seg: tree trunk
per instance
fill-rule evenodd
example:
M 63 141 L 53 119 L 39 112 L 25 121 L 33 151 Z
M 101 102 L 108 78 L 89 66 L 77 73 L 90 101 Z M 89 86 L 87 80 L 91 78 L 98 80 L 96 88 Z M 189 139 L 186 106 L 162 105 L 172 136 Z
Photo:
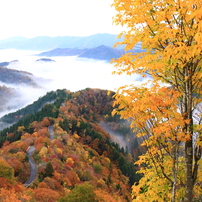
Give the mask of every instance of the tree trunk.
M 184 132 L 188 135 L 190 135 L 190 139 L 185 142 L 185 151 L 186 171 L 186 185 L 185 202 L 192 202 L 193 194 L 194 181 L 193 176 L 193 153 L 194 149 L 193 140 L 193 126 L 192 107 L 192 101 L 193 97 L 192 86 L 192 72 L 190 67 L 188 66 L 189 67 L 185 67 L 185 78 L 188 77 L 189 77 L 185 83 L 185 89 L 184 94 L 185 98 L 184 107 L 184 111 L 183 115 L 185 120 L 189 120 L 189 123 L 185 123 L 185 130 Z
M 192 172 L 193 162 L 193 153 L 192 140 L 185 142 L 185 151 L 186 167 L 186 189 L 185 198 L 185 202 L 192 202 L 193 194 L 193 185 L 194 185 Z

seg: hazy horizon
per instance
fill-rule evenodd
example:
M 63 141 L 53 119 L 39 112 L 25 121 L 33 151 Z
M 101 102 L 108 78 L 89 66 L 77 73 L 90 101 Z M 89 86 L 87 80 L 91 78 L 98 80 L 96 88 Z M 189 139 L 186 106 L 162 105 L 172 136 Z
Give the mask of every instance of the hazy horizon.
M 39 51 L 25 51 L 10 49 L 0 49 L 1 58 L 0 62 L 9 62 L 14 60 L 18 60 L 20 62 L 11 63 L 7 68 L 30 72 L 33 74 L 33 77 L 37 84 L 41 86 L 41 88 L 34 88 L 30 86 L 26 85 L 22 85 L 4 84 L 5 85 L 19 90 L 20 96 L 12 100 L 9 104 L 15 103 L 19 103 L 20 108 L 32 103 L 45 94 L 50 91 L 54 91 L 58 89 L 65 89 L 69 90 L 73 92 L 81 90 L 87 88 L 97 88 L 107 90 L 111 90 L 115 91 L 119 87 L 123 85 L 135 83 L 138 85 L 143 82 L 141 76 L 113 75 L 111 74 L 115 69 L 113 65 L 105 61 L 91 59 L 79 58 L 72 56 L 65 57 L 61 56 L 53 57 L 50 58 L 56 62 L 36 62 L 36 60 L 44 57 L 34 55 L 41 52 Z M 0 113 L 0 117 L 1 116 L 8 112 Z

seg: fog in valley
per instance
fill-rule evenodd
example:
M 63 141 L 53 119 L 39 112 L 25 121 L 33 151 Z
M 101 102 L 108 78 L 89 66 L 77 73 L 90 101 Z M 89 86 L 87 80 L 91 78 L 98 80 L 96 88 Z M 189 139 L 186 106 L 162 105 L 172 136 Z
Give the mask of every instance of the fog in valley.
M 102 122 L 101 120 L 100 125 L 104 131 L 105 130 L 108 134 L 109 133 L 111 140 L 112 141 L 118 144 L 119 144 L 119 146 L 124 148 L 126 151 L 129 147 L 129 145 L 125 138 L 121 134 L 116 132 L 111 129 L 110 128 L 103 120 Z
M 29 72 L 33 74 L 32 78 L 36 81 L 35 82 L 41 87 L 33 87 L 26 85 L 21 85 L 2 83 L 0 84 L 16 89 L 20 95 L 10 100 L 5 107 L 5 111 L 0 113 L 0 117 L 9 112 L 14 111 L 27 105 L 38 99 L 39 97 L 44 95 L 48 92 L 53 90 L 62 89 L 66 89 L 72 91 L 76 91 L 81 90 L 87 88 L 98 88 L 102 89 L 115 90 L 119 87 L 123 85 L 129 84 L 136 83 L 137 85 L 143 82 L 140 76 L 112 75 L 112 73 L 115 69 L 113 65 L 105 61 L 96 60 L 90 59 L 80 59 L 75 56 L 67 57 L 50 57 L 55 62 L 50 62 L 36 61 L 36 60 L 45 57 L 34 56 L 41 52 L 34 51 L 23 51 L 11 49 L 9 50 L 0 49 L 0 62 L 9 62 L 15 60 L 19 61 L 11 63 L 7 68 L 19 70 Z

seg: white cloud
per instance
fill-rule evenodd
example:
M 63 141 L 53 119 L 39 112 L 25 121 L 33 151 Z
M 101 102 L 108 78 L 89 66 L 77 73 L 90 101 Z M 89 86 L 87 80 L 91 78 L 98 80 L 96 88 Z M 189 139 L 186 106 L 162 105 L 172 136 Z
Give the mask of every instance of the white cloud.
M 12 63 L 7 67 L 14 69 L 30 72 L 30 73 L 39 78 L 35 78 L 36 82 L 40 84 L 44 88 L 35 88 L 27 86 L 19 85 L 6 85 L 14 88 L 19 89 L 21 93 L 20 98 L 16 98 L 15 103 L 24 103 L 24 105 L 29 104 L 38 99 L 38 97 L 46 94 L 46 92 L 59 89 L 67 89 L 71 91 L 76 91 L 84 89 L 88 87 L 91 88 L 96 88 L 114 90 L 119 87 L 128 84 L 136 83 L 137 85 L 143 82 L 139 76 L 112 75 L 112 73 L 115 69 L 113 65 L 100 60 L 79 59 L 75 57 L 50 57 L 57 62 L 37 62 L 35 61 L 41 57 L 37 56 L 31 56 L 36 53 L 31 51 L 7 50 L 0 49 L 1 60 L 5 61 L 18 60 L 20 61 L 16 63 Z

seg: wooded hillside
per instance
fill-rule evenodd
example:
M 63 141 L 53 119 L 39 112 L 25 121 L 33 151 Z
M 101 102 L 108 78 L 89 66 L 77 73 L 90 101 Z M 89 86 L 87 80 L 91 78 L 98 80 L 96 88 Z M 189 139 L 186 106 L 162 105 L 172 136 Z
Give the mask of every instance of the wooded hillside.
M 125 121 L 120 120 L 119 115 L 111 116 L 112 106 L 114 100 L 112 97 L 114 93 L 108 94 L 106 90 L 92 89 L 86 89 L 74 93 L 64 90 L 57 91 L 57 97 L 52 104 L 47 104 L 39 111 L 35 113 L 27 115 L 16 123 L 11 128 L 3 130 L 0 135 L 3 145 L 1 149 L 0 156 L 3 160 L 0 164 L 1 185 L 0 199 L 15 197 L 19 199 L 24 197 L 26 201 L 68 201 L 77 196 L 81 195 L 82 190 L 88 190 L 86 194 L 90 194 L 91 201 L 131 201 L 131 185 L 138 181 L 139 177 L 135 172 L 134 161 L 134 157 L 138 155 L 139 148 L 132 132 L 128 126 L 129 124 Z M 26 151 L 29 146 L 34 146 L 36 150 L 33 155 L 33 157 L 37 165 L 37 179 L 31 184 L 29 188 L 25 188 L 23 185 L 29 177 L 30 173 L 28 159 Z M 117 135 L 118 139 L 126 144 L 122 147 L 116 142 L 112 142 L 112 137 Z M 8 177 L 1 169 L 4 164 L 12 171 Z M 53 134 L 53 141 L 49 136 Z M 87 197 L 83 193 L 82 197 Z M 128 139 L 131 140 L 129 145 Z M 9 195 L 4 194 L 9 192 Z

